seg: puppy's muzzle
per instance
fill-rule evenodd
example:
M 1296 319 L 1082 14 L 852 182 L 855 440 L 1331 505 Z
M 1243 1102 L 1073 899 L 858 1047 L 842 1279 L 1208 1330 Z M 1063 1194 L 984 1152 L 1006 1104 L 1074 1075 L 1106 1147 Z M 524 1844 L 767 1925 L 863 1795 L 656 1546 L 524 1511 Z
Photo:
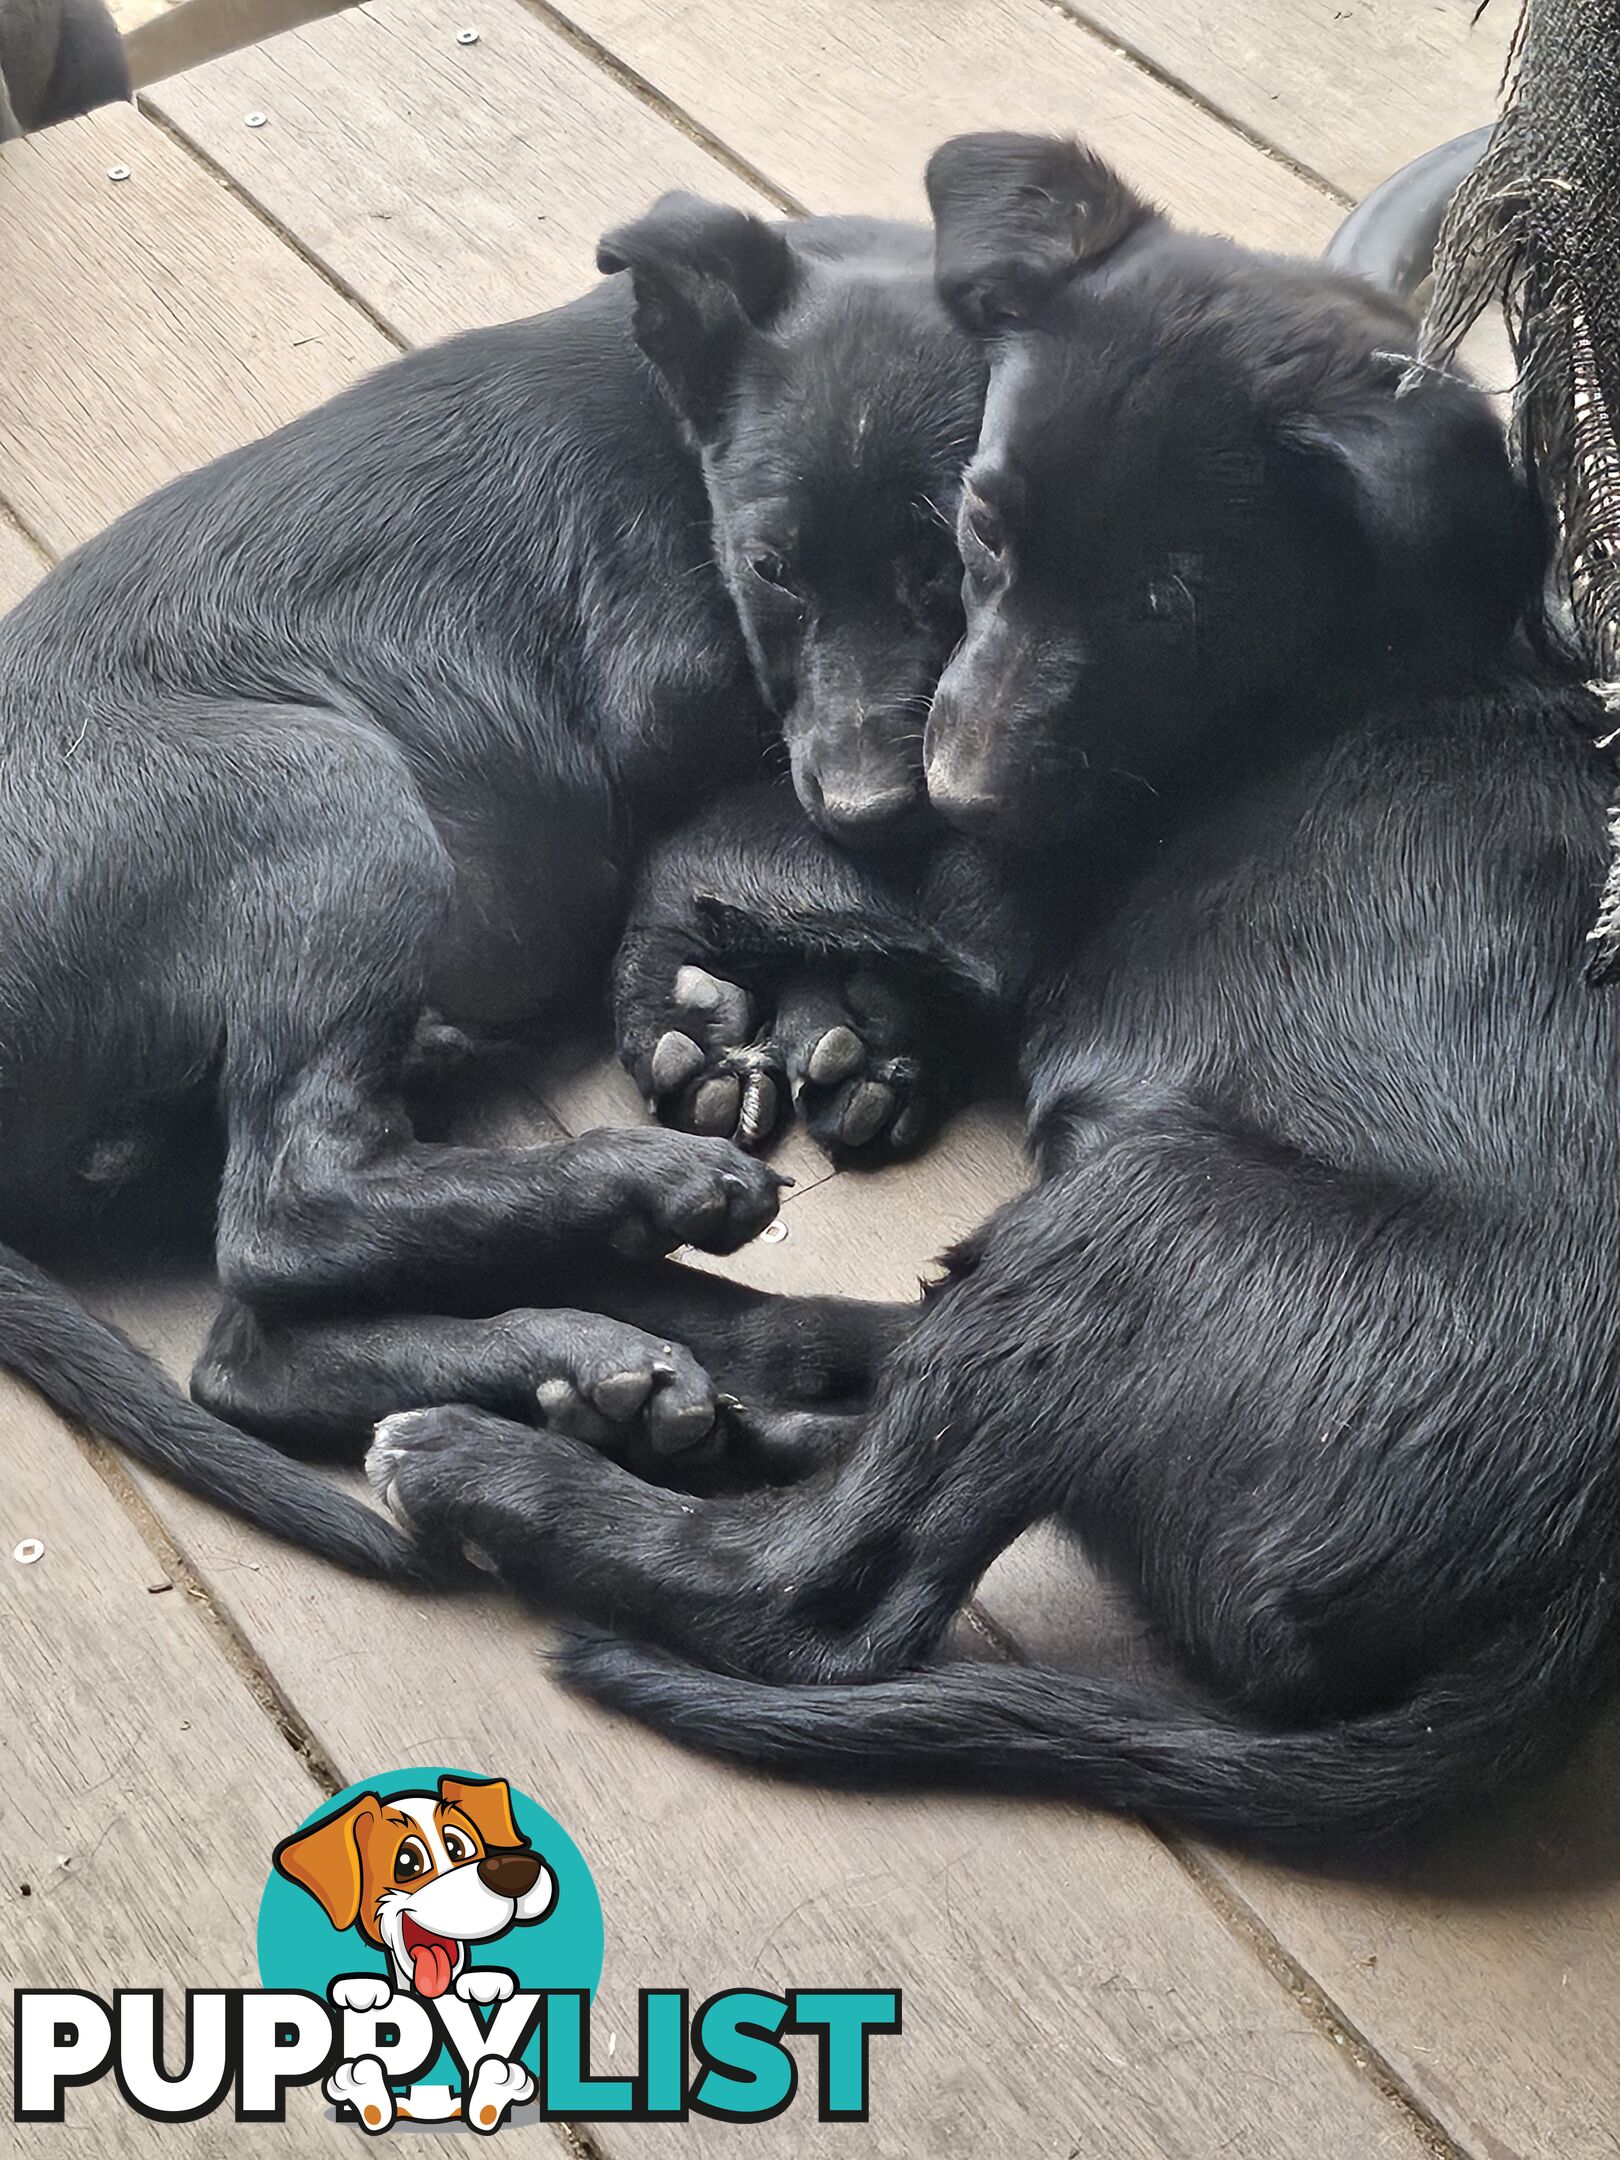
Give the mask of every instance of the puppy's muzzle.
M 477 1862 L 477 1873 L 482 1883 L 497 1895 L 515 1900 L 525 1895 L 534 1885 L 540 1874 L 541 1862 L 535 1854 L 525 1851 L 491 1851 Z

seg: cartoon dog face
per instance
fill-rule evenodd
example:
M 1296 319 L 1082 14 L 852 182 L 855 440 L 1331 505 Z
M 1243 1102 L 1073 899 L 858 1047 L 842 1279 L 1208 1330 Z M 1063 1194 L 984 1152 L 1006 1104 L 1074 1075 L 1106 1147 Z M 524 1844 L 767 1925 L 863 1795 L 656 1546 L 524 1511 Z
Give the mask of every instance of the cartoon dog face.
M 515 1924 L 534 1924 L 546 1918 L 557 1900 L 556 1877 L 519 1831 L 505 1780 L 477 1781 L 443 1777 L 435 1793 L 364 1794 L 336 1813 L 283 1841 L 273 1854 L 277 1870 L 314 1896 L 336 1929 L 353 1928 L 388 1955 L 395 1985 L 431 1998 L 451 1988 L 467 1959 L 466 1944 L 498 1938 Z

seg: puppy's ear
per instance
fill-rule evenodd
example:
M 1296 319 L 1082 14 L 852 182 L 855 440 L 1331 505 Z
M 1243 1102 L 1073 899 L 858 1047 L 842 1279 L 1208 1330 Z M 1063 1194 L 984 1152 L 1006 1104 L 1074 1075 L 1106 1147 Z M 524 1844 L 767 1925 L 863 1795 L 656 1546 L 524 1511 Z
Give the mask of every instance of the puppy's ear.
M 445 1776 L 439 1780 L 439 1797 L 443 1805 L 456 1808 L 472 1822 L 486 1848 L 513 1848 L 525 1846 L 528 1842 L 516 1823 L 511 1804 L 510 1788 L 505 1780 L 465 1780 Z
M 354 1925 L 359 1916 L 363 1887 L 362 1862 L 365 1845 L 382 1816 L 380 1796 L 369 1792 L 350 1803 L 343 1810 L 284 1840 L 274 1851 L 273 1863 L 277 1870 L 317 1899 L 333 1927 L 343 1932 Z
M 1391 356 L 1374 362 L 1377 379 L 1319 409 L 1287 419 L 1280 429 L 1285 450 L 1328 515 L 1350 520 L 1371 554 L 1374 576 L 1387 604 L 1427 635 L 1473 640 L 1503 636 L 1525 611 L 1540 578 L 1541 531 L 1526 490 L 1512 470 L 1500 426 L 1482 396 L 1460 383 L 1437 381 L 1397 396 L 1402 359 Z
M 776 315 L 793 287 L 796 262 L 784 237 L 758 217 L 686 194 L 665 195 L 644 217 L 605 236 L 598 245 L 597 266 L 603 273 L 630 272 L 634 296 L 633 327 L 637 343 L 658 370 L 681 412 L 702 437 L 712 432 L 732 384 L 748 335 Z
M 1158 215 L 1110 166 L 1077 141 L 996 132 L 964 136 L 946 142 L 931 157 L 925 178 L 936 231 L 936 283 L 941 299 L 964 329 L 976 337 L 1029 321 L 1081 268 L 1106 256 L 1135 231 L 1158 220 Z

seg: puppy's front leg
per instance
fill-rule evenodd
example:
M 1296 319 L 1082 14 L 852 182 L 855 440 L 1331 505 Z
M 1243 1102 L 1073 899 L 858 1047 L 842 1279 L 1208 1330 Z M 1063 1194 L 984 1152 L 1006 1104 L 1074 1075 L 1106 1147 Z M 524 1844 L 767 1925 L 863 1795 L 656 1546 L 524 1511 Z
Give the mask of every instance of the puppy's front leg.
M 789 789 L 749 789 L 728 797 L 662 843 L 644 863 L 615 966 L 615 1009 L 622 1058 L 662 1121 L 696 1133 L 729 1135 L 748 1148 L 764 1146 L 795 1104 L 815 1138 L 837 1157 L 868 1163 L 910 1151 L 931 1131 L 962 1070 L 967 1037 L 956 1026 L 975 975 L 961 970 L 950 927 L 932 904 L 935 866 L 927 853 L 876 863 L 842 855 L 805 817 Z
M 1054 1452 L 1064 1436 L 1059 1420 L 1026 1422 L 1020 1395 L 1000 1384 L 1029 1331 L 1028 1311 L 969 1280 L 941 1291 L 894 1359 L 872 1413 L 857 1421 L 854 1440 L 799 1483 L 707 1498 L 657 1488 L 558 1435 L 528 1433 L 476 1411 L 453 1407 L 392 1418 L 380 1428 L 367 1467 L 385 1500 L 428 1545 L 473 1543 L 517 1589 L 594 1621 L 731 1672 L 794 1682 L 868 1679 L 930 1653 L 971 1584 L 1012 1537 L 1052 1506 Z M 953 1356 L 952 1303 L 983 1321 L 984 1355 Z
M 689 1455 L 713 1435 L 722 1407 L 708 1375 L 679 1341 L 590 1311 L 518 1308 L 479 1320 L 434 1315 L 325 1321 L 267 1317 L 230 1302 L 217 1318 L 192 1380 L 193 1395 L 227 1421 L 302 1452 L 356 1456 L 381 1418 L 446 1401 L 470 1403 L 538 1423 L 653 1464 Z

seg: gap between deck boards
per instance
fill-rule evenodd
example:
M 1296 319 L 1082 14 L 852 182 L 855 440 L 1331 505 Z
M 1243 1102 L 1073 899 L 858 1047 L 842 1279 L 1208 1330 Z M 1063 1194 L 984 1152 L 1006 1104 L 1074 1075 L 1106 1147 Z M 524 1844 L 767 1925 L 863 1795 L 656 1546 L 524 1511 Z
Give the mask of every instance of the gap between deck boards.
M 1331 197 L 1349 211 L 1354 201 L 1336 182 L 1253 129 L 1224 104 L 1197 89 L 1184 75 L 1156 60 L 1144 50 L 1072 0 L 1042 0 L 1044 4 L 1102 43 L 1161 87 L 1183 99 L 1299 179 Z

